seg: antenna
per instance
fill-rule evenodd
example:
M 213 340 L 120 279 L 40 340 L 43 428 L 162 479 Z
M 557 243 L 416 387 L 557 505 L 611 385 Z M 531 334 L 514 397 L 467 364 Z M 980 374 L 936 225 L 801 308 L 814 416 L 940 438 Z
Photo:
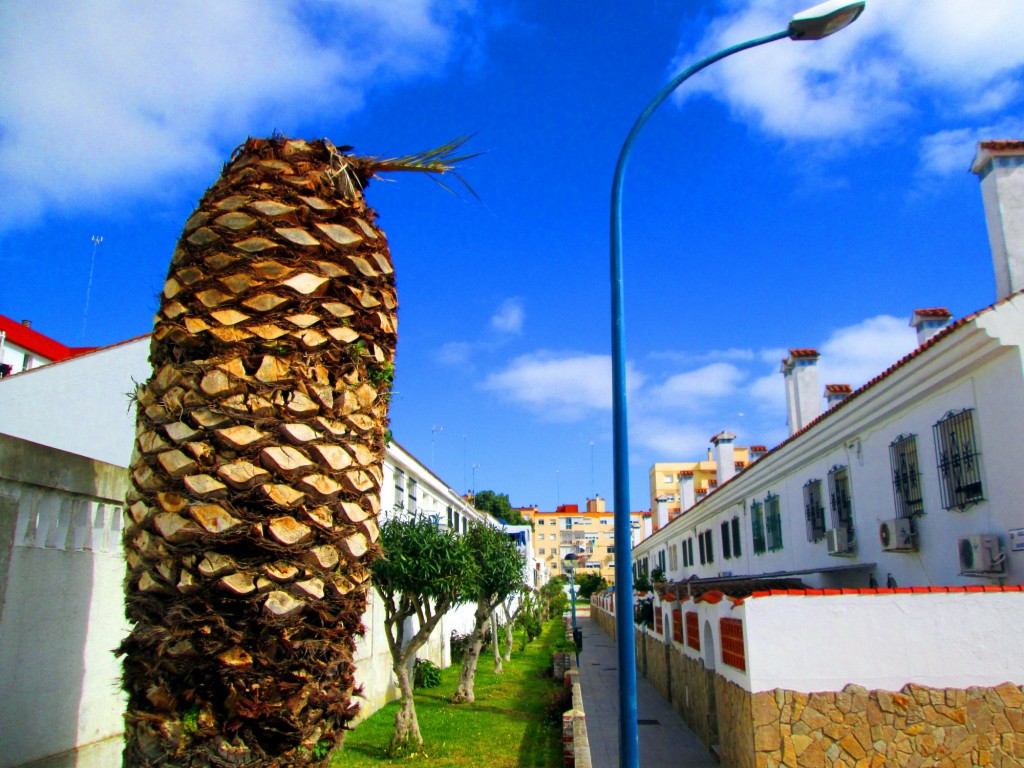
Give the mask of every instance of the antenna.
M 103 237 L 94 235 L 91 238 L 93 244 L 90 268 L 83 315 L 83 322 L 82 339 L 84 342 L 86 335 L 87 323 L 91 292 L 93 280 L 96 255 L 98 247 L 103 241 Z

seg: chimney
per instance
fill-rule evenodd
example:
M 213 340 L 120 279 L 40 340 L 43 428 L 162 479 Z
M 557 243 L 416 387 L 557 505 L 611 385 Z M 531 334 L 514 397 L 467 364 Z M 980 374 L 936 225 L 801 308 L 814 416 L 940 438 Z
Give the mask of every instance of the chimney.
M 669 521 L 667 506 L 669 499 L 669 497 L 657 497 L 657 505 L 655 513 L 653 525 L 653 530 L 657 530 L 667 525 Z
M 748 452 L 750 464 L 759 459 L 767 453 L 767 447 L 763 445 L 753 445 L 749 447 Z
M 727 431 L 723 431 L 711 438 L 711 442 L 715 447 L 715 458 L 717 469 L 717 476 L 718 484 L 723 484 L 736 474 L 733 442 L 737 436 Z
M 909 325 L 915 328 L 919 347 L 924 344 L 952 321 L 952 315 L 947 308 L 924 308 L 915 309 Z
M 31 325 L 32 321 L 28 319 L 25 319 L 21 320 L 21 325 L 27 328 L 31 328 Z
M 984 141 L 980 143 L 970 171 L 979 175 L 996 281 L 996 299 L 1001 300 L 1014 293 L 1024 289 L 1024 141 Z
M 606 513 L 606 501 L 599 496 L 595 496 L 594 500 L 588 498 L 586 508 L 587 513 Z
M 852 392 L 852 387 L 848 384 L 826 384 L 824 395 L 826 400 L 827 408 L 830 409 L 842 402 L 849 397 Z
M 694 470 L 685 470 L 679 473 L 680 489 L 680 511 L 685 512 L 694 505 L 696 501 L 695 497 Z
M 787 421 L 790 434 L 794 434 L 820 415 L 820 388 L 817 365 L 820 355 L 815 349 L 791 349 L 789 357 L 783 360 L 781 369 L 785 379 L 787 400 Z

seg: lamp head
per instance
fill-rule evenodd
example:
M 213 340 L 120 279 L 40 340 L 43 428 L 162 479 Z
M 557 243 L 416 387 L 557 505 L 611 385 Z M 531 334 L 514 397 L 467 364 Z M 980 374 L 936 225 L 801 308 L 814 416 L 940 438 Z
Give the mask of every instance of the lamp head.
M 575 553 L 569 552 L 564 558 L 564 564 L 565 570 L 571 573 L 575 570 L 577 564 L 578 558 Z
M 793 16 L 788 27 L 789 37 L 794 40 L 814 40 L 821 39 L 841 30 L 857 19 L 865 9 L 865 0 L 829 0 Z

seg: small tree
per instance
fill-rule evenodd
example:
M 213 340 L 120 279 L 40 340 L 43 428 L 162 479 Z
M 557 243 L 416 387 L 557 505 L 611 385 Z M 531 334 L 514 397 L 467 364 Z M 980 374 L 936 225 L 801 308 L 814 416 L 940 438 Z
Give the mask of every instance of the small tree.
M 467 651 L 464 657 L 458 685 L 451 700 L 455 703 L 474 702 L 474 685 L 476 668 L 489 618 L 496 607 L 522 584 L 523 574 L 523 560 L 511 538 L 503 531 L 478 522 L 471 527 L 465 537 L 475 564 L 473 586 L 473 593 L 477 602 L 474 624 Z
M 545 621 L 553 617 L 562 615 L 569 606 L 569 600 L 563 588 L 567 581 L 566 577 L 561 575 L 552 578 L 540 588 L 540 593 L 542 604 L 541 608 L 542 620 Z
M 532 606 L 532 589 L 522 583 L 518 589 L 509 596 L 503 603 L 503 608 L 506 619 L 505 630 L 505 642 L 504 661 L 510 661 L 514 639 L 513 632 L 517 619 L 524 610 L 529 610 L 529 606 Z
M 386 634 L 401 695 L 401 702 L 395 723 L 395 733 L 390 745 L 393 752 L 423 745 L 415 709 L 410 671 L 411 662 L 445 613 L 474 594 L 478 579 L 476 559 L 470 551 L 467 538 L 439 528 L 433 520 L 423 516 L 408 518 L 389 518 L 382 524 L 380 540 L 384 555 L 371 565 L 374 586 L 384 601 Z M 412 637 L 406 637 L 406 622 L 414 617 L 419 625 Z
M 585 599 L 589 599 L 594 592 L 604 589 L 608 586 L 607 581 L 598 573 L 584 571 L 576 574 L 575 578 L 575 582 L 578 589 L 579 597 Z
M 473 504 L 475 508 L 488 514 L 510 525 L 529 525 L 529 521 L 525 519 L 520 511 L 512 507 L 507 494 L 499 494 L 489 490 L 478 492 L 473 498 Z

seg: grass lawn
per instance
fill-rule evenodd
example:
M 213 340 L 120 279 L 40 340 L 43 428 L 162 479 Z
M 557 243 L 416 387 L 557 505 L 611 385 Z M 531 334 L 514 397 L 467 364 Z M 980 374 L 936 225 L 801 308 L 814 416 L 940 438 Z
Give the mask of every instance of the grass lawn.
M 543 634 L 520 653 L 516 644 L 511 662 L 504 662 L 504 675 L 493 675 L 493 659 L 489 650 L 482 653 L 476 676 L 474 703 L 455 705 L 448 702 L 457 684 L 460 665 L 454 664 L 444 672 L 440 687 L 415 691 L 417 716 L 424 741 L 422 751 L 414 756 L 390 758 L 385 753 L 393 733 L 397 701 L 385 706 L 347 735 L 343 748 L 332 755 L 331 764 L 334 768 L 368 766 L 407 765 L 422 762 L 432 767 L 481 767 L 554 768 L 562 765 L 561 710 L 553 716 L 550 706 L 563 687 L 544 674 L 551 661 L 550 645 L 560 634 L 561 620 L 555 619 L 545 625 Z

